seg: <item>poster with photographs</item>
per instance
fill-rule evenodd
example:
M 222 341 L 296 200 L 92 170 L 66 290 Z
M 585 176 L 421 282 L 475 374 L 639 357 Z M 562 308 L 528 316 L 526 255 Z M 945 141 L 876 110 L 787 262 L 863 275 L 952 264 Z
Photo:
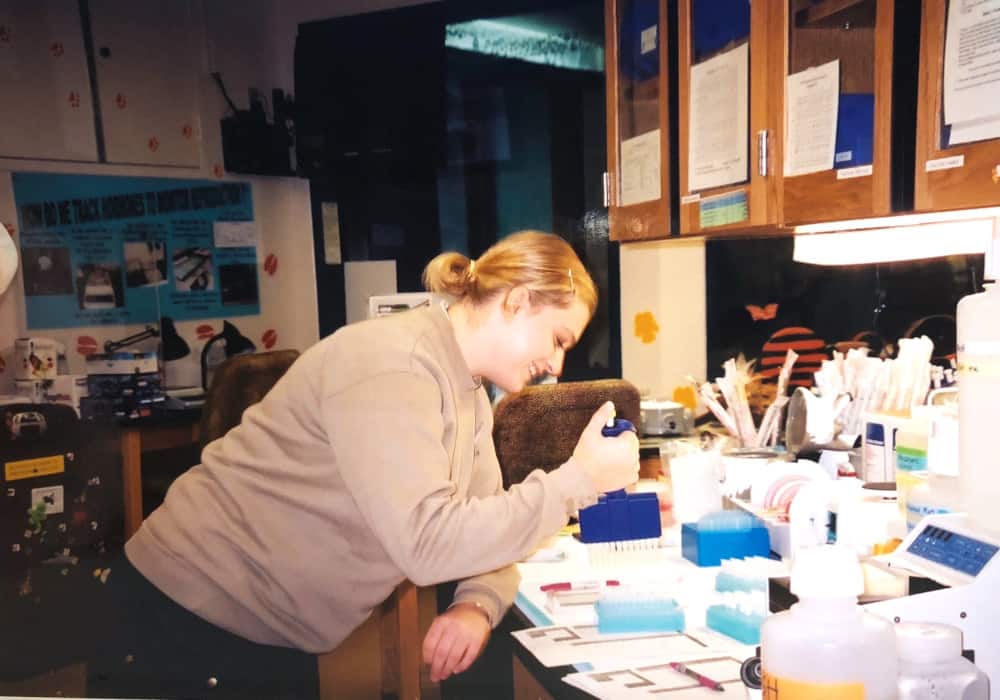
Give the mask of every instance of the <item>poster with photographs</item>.
M 14 173 L 13 182 L 21 234 L 20 238 L 28 330 L 156 322 L 162 315 L 181 320 L 251 315 L 260 313 L 256 238 L 246 236 L 221 243 L 214 231 L 218 222 L 253 222 L 251 191 L 248 183 L 174 179 L 34 173 Z M 226 223 L 236 230 L 254 230 L 252 224 Z

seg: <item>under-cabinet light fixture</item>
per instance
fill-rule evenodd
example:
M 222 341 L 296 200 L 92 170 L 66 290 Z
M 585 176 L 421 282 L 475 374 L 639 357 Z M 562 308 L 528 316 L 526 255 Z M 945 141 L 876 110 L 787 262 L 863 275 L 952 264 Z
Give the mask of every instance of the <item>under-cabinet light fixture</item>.
M 992 238 L 1000 236 L 1000 207 L 928 214 L 915 214 L 799 226 L 795 228 L 793 261 L 822 265 L 857 265 L 971 254 L 985 253 Z

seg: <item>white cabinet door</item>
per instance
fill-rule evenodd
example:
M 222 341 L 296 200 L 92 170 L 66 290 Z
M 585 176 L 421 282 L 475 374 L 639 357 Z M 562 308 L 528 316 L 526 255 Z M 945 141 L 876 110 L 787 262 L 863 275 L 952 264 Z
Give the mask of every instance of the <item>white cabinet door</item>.
M 51 159 L 94 162 L 98 159 L 92 93 L 83 38 L 78 0 L 0 0 L 0 157 Z
M 107 162 L 199 167 L 201 152 L 201 130 L 198 105 L 198 86 L 202 63 L 201 33 L 191 0 L 89 0 L 90 15 L 106 158 Z

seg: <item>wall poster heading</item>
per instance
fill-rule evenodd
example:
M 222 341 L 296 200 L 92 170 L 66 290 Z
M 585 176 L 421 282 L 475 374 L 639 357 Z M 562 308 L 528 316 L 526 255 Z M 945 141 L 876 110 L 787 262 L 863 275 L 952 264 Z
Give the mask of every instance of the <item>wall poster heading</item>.
M 164 315 L 179 320 L 252 315 L 260 313 L 256 242 L 252 237 L 235 246 L 232 241 L 217 241 L 216 222 L 249 222 L 254 219 L 250 183 L 176 179 L 34 173 L 15 173 L 12 177 L 19 224 L 25 299 L 28 329 L 155 323 Z

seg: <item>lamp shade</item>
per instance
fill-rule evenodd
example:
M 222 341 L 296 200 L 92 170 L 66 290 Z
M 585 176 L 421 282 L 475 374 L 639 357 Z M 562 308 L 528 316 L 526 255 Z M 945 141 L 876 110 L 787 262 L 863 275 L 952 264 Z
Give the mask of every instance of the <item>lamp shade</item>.
M 172 361 L 180 359 L 190 354 L 190 345 L 178 334 L 173 318 L 164 316 L 160 321 L 160 326 L 163 361 Z

